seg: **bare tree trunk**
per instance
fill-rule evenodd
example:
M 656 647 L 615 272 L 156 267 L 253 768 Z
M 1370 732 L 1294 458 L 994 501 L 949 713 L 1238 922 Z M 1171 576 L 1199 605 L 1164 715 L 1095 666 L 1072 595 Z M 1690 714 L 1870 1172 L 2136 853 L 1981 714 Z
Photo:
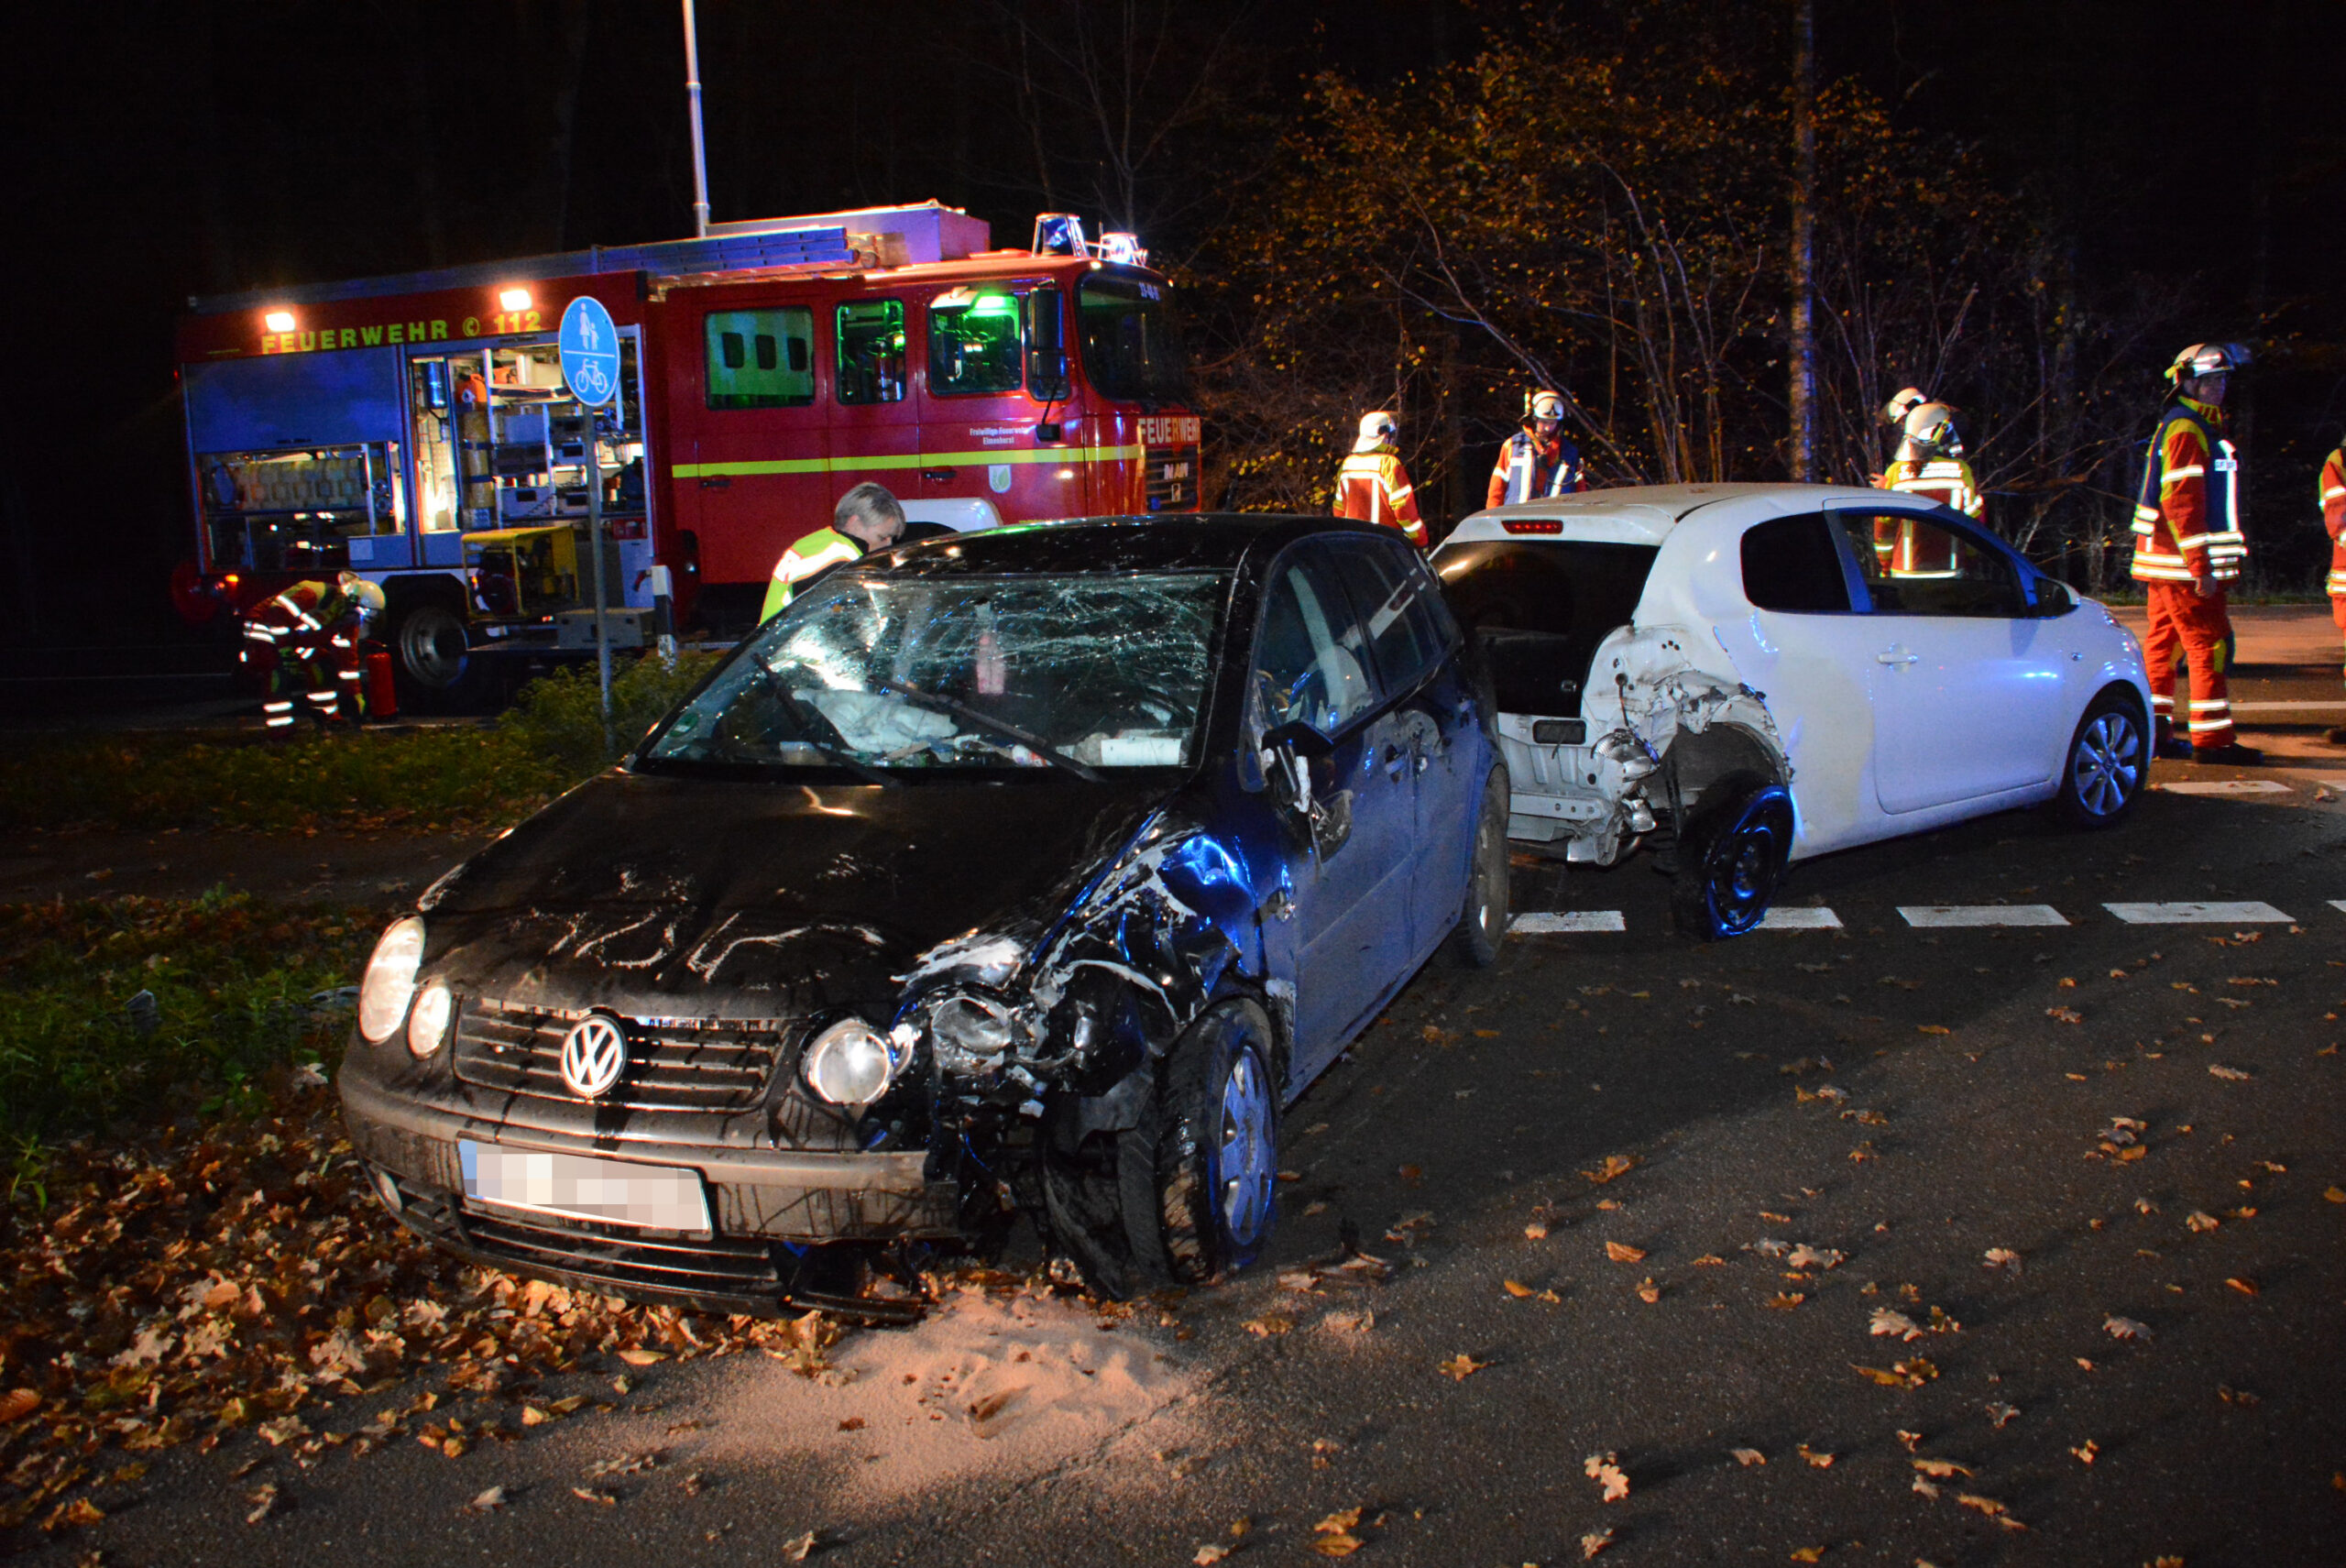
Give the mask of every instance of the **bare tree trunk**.
M 1791 327 L 1789 349 L 1790 472 L 1794 480 L 1814 481 L 1816 477 L 1815 390 L 1816 376 L 1814 313 L 1814 204 L 1815 175 L 1814 0 L 1794 0 L 1793 123 L 1795 157 L 1790 267 Z

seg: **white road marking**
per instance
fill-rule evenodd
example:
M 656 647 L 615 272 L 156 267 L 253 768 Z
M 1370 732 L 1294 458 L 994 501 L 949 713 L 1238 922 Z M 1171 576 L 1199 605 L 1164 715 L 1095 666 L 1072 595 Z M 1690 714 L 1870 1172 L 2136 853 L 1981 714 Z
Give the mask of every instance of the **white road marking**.
M 1843 923 L 1836 912 L 1827 907 L 1770 907 L 1765 913 L 1757 929 L 1793 931 L 1842 928 Z
M 2290 785 L 2274 780 L 2255 779 L 2166 783 L 2151 786 L 2166 793 L 2188 795 L 2225 795 L 2288 794 L 2293 793 Z
M 2070 923 L 2054 907 L 2043 905 L 1929 906 L 1899 906 L 1898 913 L 1913 927 L 2064 927 Z
M 2346 899 L 2329 901 L 2331 906 L 2342 912 L 2346 912 Z
M 1622 933 L 1626 931 L 1626 922 L 1622 912 L 1606 910 L 1523 914 L 1516 916 L 1510 924 L 1510 933 L 1517 935 L 1539 935 L 1581 933 Z
M 2112 916 L 2128 924 L 2187 924 L 2290 923 L 2294 918 L 2264 902 L 2222 902 L 2108 903 L 2103 905 Z

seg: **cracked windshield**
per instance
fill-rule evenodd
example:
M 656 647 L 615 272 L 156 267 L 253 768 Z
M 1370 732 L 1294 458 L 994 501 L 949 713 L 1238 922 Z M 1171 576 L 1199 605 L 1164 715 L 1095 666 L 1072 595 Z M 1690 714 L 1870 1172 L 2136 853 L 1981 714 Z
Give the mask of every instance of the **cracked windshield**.
M 655 764 L 1035 767 L 1092 769 L 1183 766 L 1190 761 L 1224 576 L 1185 573 L 1090 577 L 887 578 L 843 573 L 793 604 L 660 736 L 648 755 Z

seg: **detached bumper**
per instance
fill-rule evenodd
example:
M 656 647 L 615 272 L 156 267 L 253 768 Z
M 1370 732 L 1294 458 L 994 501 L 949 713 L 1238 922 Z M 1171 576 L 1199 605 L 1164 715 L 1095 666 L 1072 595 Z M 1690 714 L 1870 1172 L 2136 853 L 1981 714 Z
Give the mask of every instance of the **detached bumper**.
M 391 1182 L 378 1193 L 410 1229 L 475 1261 L 556 1278 L 580 1288 L 724 1311 L 773 1311 L 790 1297 L 797 1247 L 828 1243 L 948 1238 L 958 1234 L 959 1191 L 953 1183 L 926 1181 L 923 1152 L 835 1154 L 662 1141 L 583 1140 L 510 1127 L 397 1094 L 346 1071 L 339 1084 L 349 1136 L 356 1151 Z M 699 1171 L 705 1184 L 713 1233 L 696 1235 L 580 1221 L 468 1201 L 456 1146 L 459 1139 Z

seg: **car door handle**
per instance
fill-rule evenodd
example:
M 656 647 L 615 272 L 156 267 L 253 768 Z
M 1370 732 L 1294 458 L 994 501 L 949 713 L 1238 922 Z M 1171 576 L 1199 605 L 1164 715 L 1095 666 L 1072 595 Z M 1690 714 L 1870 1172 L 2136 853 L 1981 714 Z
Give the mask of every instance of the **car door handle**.
M 922 469 L 922 477 L 926 480 L 941 483 L 949 482 L 955 477 L 957 470 L 949 467 Z
M 1919 655 L 1899 652 L 1894 650 L 1876 653 L 1877 662 L 1886 665 L 1902 666 L 1919 662 Z
M 721 489 L 730 488 L 730 477 L 704 477 L 699 479 L 699 487 L 705 489 Z

